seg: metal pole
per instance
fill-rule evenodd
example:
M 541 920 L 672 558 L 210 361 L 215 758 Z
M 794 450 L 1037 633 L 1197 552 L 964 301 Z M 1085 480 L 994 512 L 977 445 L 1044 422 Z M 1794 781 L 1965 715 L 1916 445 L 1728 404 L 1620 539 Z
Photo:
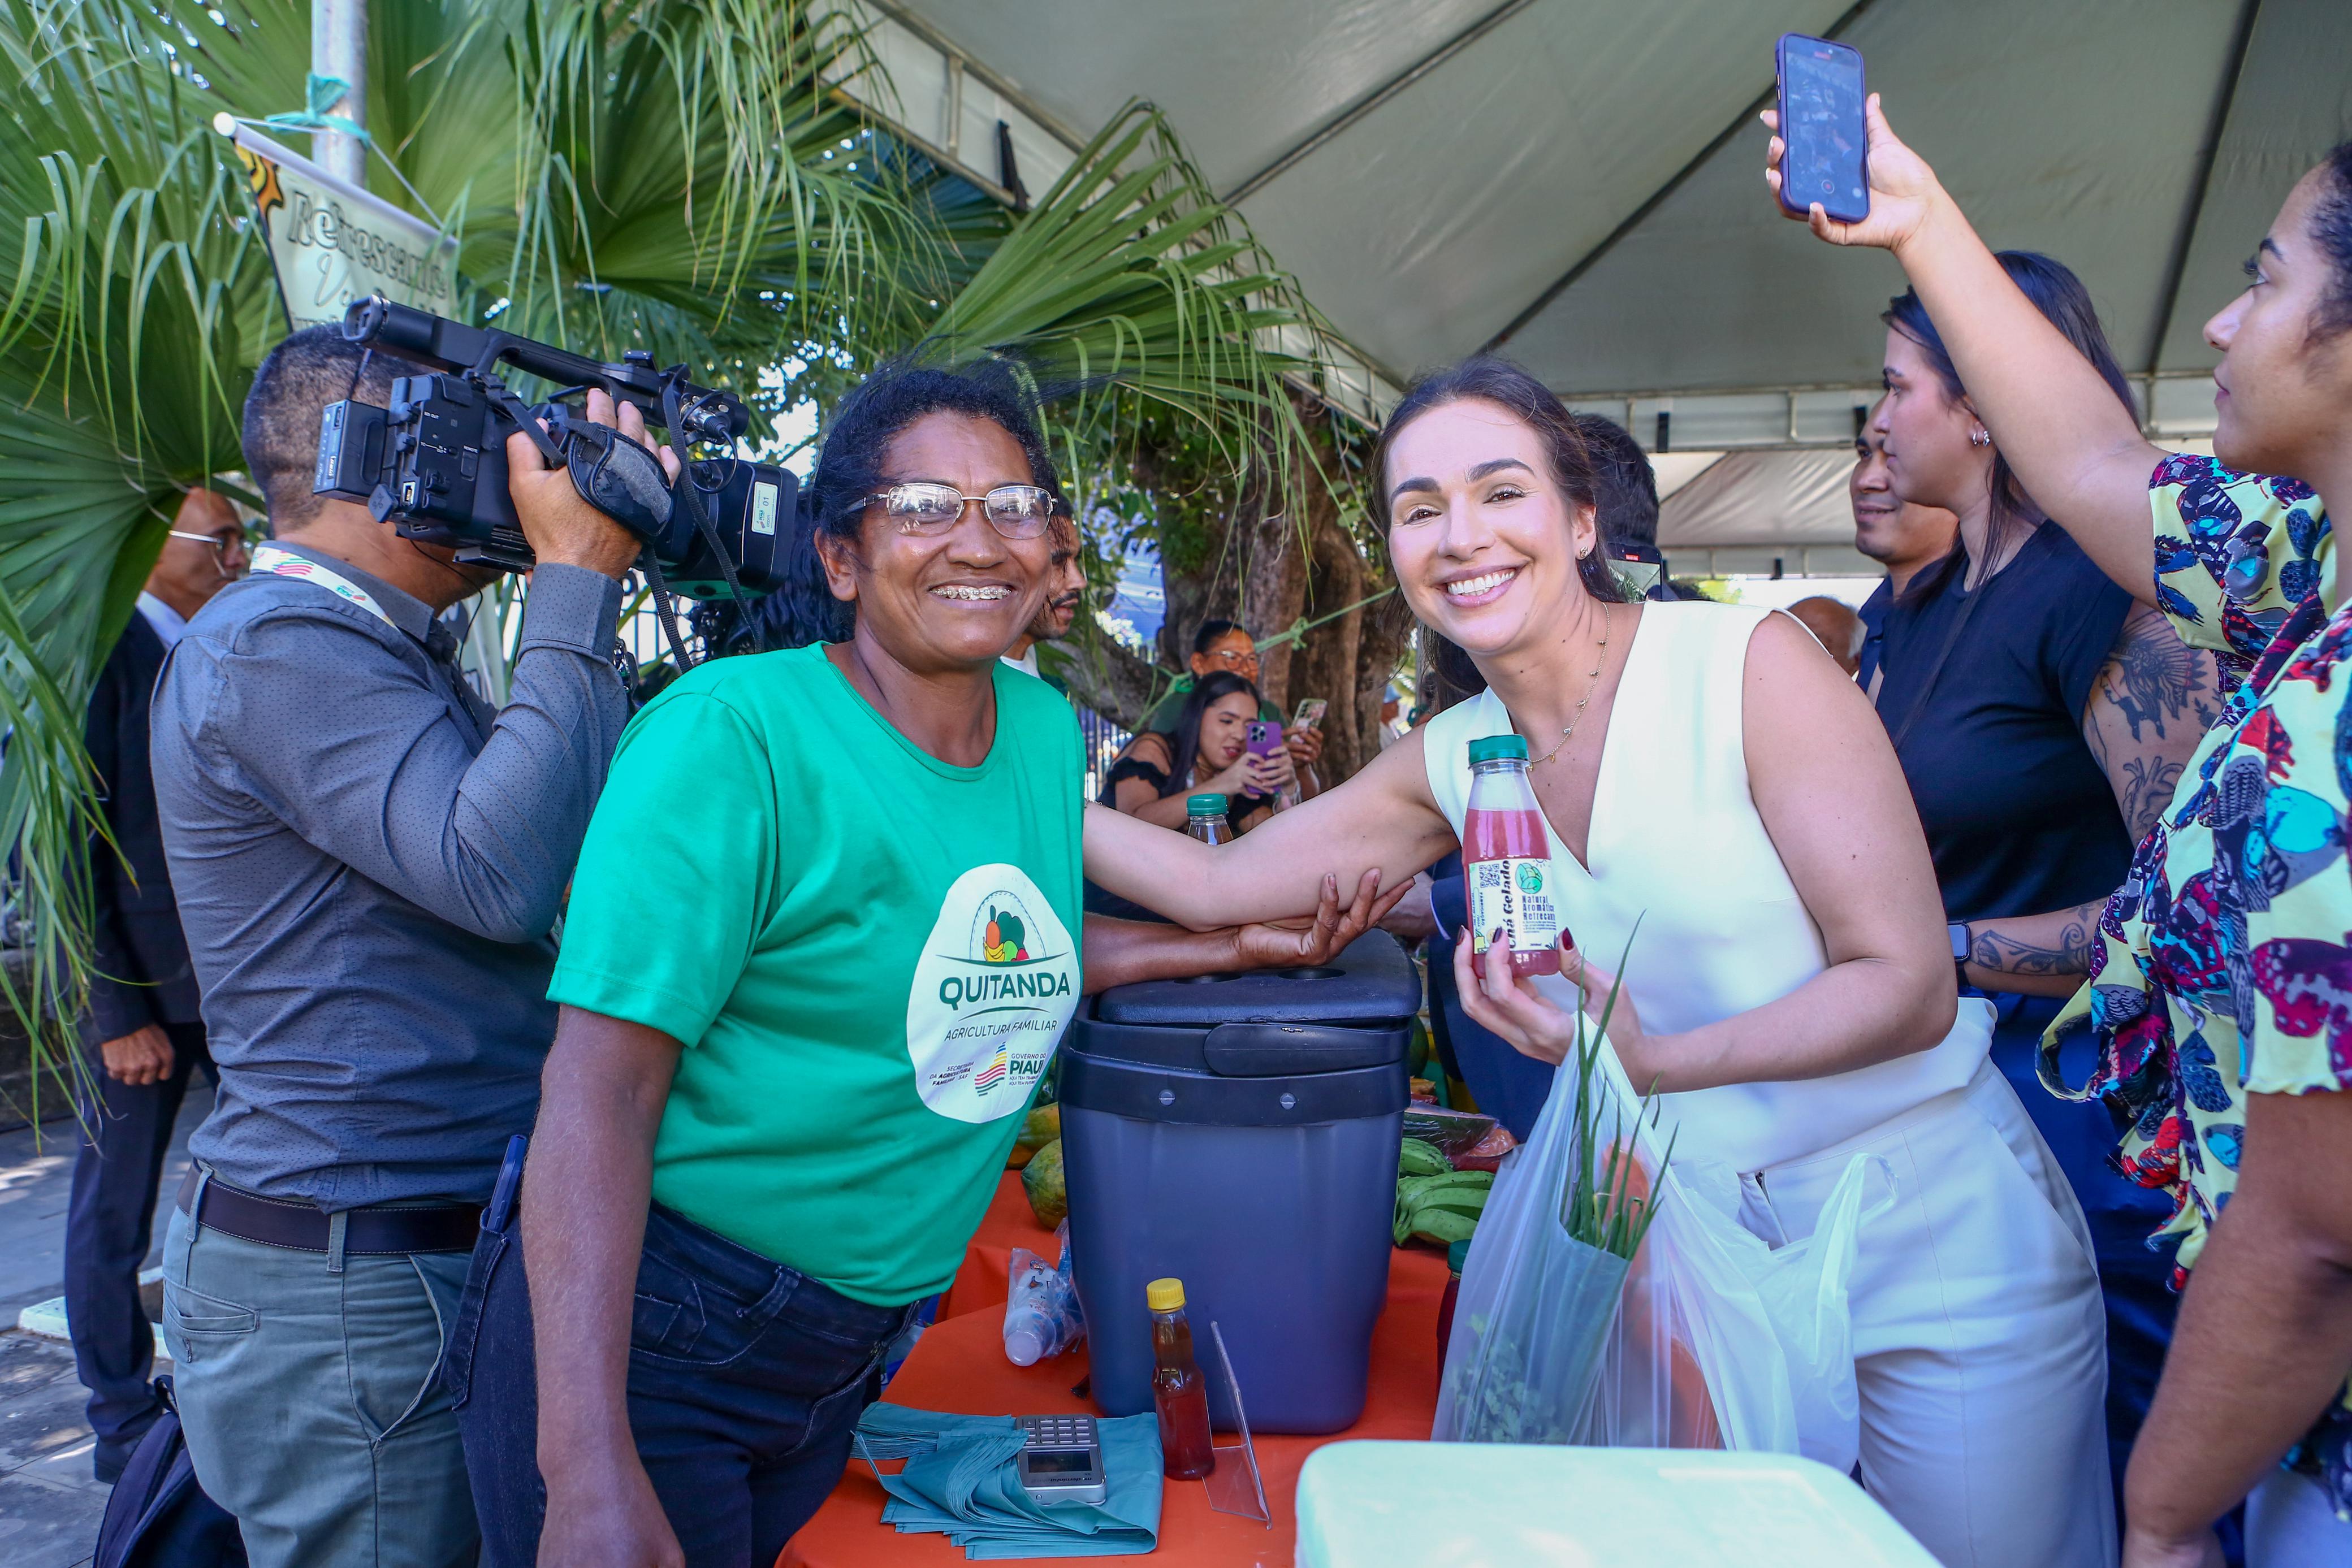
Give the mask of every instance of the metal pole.
M 365 127 L 367 0 L 311 0 L 311 71 L 315 76 L 338 78 L 350 85 L 347 94 L 331 111 Z M 361 141 L 338 133 L 320 132 L 313 137 L 312 159 L 329 172 L 360 188 L 366 187 L 366 146 Z

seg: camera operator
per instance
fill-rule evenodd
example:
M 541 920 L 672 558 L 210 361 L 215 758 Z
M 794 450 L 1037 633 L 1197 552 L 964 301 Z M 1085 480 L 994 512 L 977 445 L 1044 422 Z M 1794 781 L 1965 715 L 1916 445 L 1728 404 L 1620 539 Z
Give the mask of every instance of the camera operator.
M 444 1339 L 507 1136 L 530 1124 L 556 1009 L 545 998 L 556 953 L 550 932 L 629 706 L 609 654 L 635 538 L 586 504 L 520 433 L 507 442 L 514 505 L 537 558 L 508 706 L 494 713 L 461 678 L 442 612 L 488 586 L 496 573 L 399 535 L 362 506 L 310 493 L 323 408 L 344 396 L 386 402 L 392 379 L 415 369 L 318 328 L 290 335 L 258 367 L 245 409 L 242 445 L 273 532 L 247 580 L 222 591 L 192 620 L 167 664 L 154 701 L 152 762 L 164 839 L 220 1081 L 216 1107 L 190 1142 L 194 1162 L 167 1233 L 164 1325 L 188 1449 L 205 1490 L 236 1515 L 255 1568 L 332 1563 L 441 1565 L 473 1560 L 478 1534 L 454 1417 L 437 1378 Z M 638 437 L 643 422 L 592 392 L 589 416 Z

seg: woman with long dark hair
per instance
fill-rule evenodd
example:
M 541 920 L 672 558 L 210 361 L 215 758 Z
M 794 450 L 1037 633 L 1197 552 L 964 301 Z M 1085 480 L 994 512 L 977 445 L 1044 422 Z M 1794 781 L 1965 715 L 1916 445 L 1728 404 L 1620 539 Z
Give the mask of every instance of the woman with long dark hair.
M 1926 162 L 1896 138 L 1874 96 L 1868 102 L 1870 214 L 1846 225 L 1812 208 L 1806 220 L 1823 240 L 1890 249 L 1908 275 L 1993 442 L 2027 490 L 2117 585 L 2169 621 L 2183 641 L 2222 656 L 2235 689 L 2097 921 L 2085 985 L 2045 1040 L 2044 1075 L 2062 1090 L 2060 1051 L 2086 1038 L 2097 1062 L 2075 1094 L 2104 1097 L 2131 1119 L 2119 1158 L 2127 1176 L 2176 1200 L 2166 1239 L 2189 1281 L 2163 1376 L 2126 1476 L 2126 1568 L 2215 1562 L 2211 1522 L 2244 1497 L 2250 1564 L 2351 1563 L 2352 1421 L 2345 1396 L 2352 1349 L 2352 876 L 2347 876 L 2351 625 L 2323 502 L 2352 503 L 2352 142 L 2338 146 L 2297 183 L 2246 265 L 2250 287 L 2205 325 L 2205 340 L 2219 351 L 2213 458 L 2168 452 L 2151 444 L 2092 366 L 2014 285 Z
M 2106 1158 L 2115 1133 L 2103 1107 L 2059 1101 L 2041 1088 L 2039 1040 L 2086 971 L 2099 909 L 2125 879 L 2134 844 L 2151 828 L 2221 700 L 2213 657 L 2187 648 L 2156 611 L 2134 603 L 2036 504 L 1988 431 L 1920 296 L 1906 290 L 1885 311 L 1884 397 L 1870 420 L 1895 497 L 1957 515 L 1955 548 L 1895 595 L 1884 586 L 1877 709 L 1889 730 L 1928 840 L 1961 983 L 1990 997 L 1999 1015 L 1991 1051 L 2066 1173 L 2091 1226 L 2106 1309 L 2108 1445 L 2116 1484 L 2154 1391 L 2173 1316 L 2168 1269 L 2144 1244 L 2170 1211 L 2162 1198 L 2114 1181 Z M 2001 271 L 2095 370 L 2117 411 L 2131 412 L 2131 397 L 2087 291 L 2071 269 L 2034 252 L 2001 252 Z
M 1895 1181 L 1871 1185 L 1888 1206 L 1864 1230 L 1850 1287 L 1865 1480 L 1898 1520 L 1948 1561 L 2100 1568 L 2114 1552 L 2098 1408 L 2103 1376 L 2097 1288 L 2079 1209 L 2010 1086 L 1986 1061 L 1990 1009 L 1979 998 L 1957 1007 L 1931 863 L 1887 736 L 1861 692 L 1803 628 L 1782 614 L 1707 602 L 1624 602 L 1598 547 L 1591 464 L 1570 414 L 1540 382 L 1502 361 L 1480 359 L 1419 382 L 1390 417 L 1368 469 L 1398 583 L 1419 620 L 1461 650 L 1485 688 L 1393 744 L 1351 779 L 1227 846 L 1207 847 L 1097 809 L 1086 819 L 1087 875 L 1192 925 L 1300 912 L 1314 897 L 1313 863 L 1404 881 L 1462 841 L 1474 739 L 1518 734 L 1551 841 L 1561 972 L 1519 981 L 1483 931 L 1455 947 L 1455 979 L 1471 1017 L 1530 1055 L 1557 1062 L 1574 1048 L 1578 1012 L 1598 1013 L 1624 965 L 1609 1037 L 1633 1083 L 1655 1084 L 1678 1160 L 1728 1166 L 1744 1191 L 1742 1220 L 1776 1246 L 1811 1235 L 1829 1191 L 1857 1155 L 1885 1160 Z
M 1031 404 L 1009 372 L 913 367 L 877 371 L 836 410 L 810 485 L 809 545 L 841 617 L 837 640 L 703 664 L 678 678 L 629 726 L 581 854 L 551 994 L 562 1006 L 527 1169 L 511 1165 L 486 1217 L 447 1357 L 489 1564 L 604 1562 L 738 1568 L 769 1564 L 837 1481 L 885 1354 L 958 1265 L 1081 989 L 1225 967 L 1318 961 L 1378 915 L 1368 888 L 1343 918 L 1332 887 L 1308 929 L 1194 933 L 1080 916 L 1081 737 L 1067 703 L 999 657 L 1033 621 L 1052 580 L 1050 525 L 1061 496 Z
M 1193 793 L 1219 794 L 1228 799 L 1227 821 L 1234 832 L 1245 831 L 1271 814 L 1277 793 L 1296 781 L 1295 764 L 1286 750 L 1262 757 L 1246 750 L 1247 726 L 1259 720 L 1262 701 L 1254 683 L 1231 672 L 1215 672 L 1201 677 L 1186 695 L 1171 735 L 1147 730 L 1139 735 L 1108 771 L 1097 801 L 1143 820 L 1181 831 L 1186 827 L 1186 800 Z

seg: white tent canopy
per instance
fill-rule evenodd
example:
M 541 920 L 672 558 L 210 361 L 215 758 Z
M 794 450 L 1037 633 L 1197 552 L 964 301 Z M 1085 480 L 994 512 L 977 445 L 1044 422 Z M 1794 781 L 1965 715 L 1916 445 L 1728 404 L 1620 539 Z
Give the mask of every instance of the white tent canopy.
M 1764 134 L 1752 117 L 1772 88 L 1774 40 L 1782 30 L 1833 35 L 1860 48 L 1898 131 L 1932 162 L 1992 244 L 2048 251 L 2084 277 L 2156 433 L 2194 434 L 2210 427 L 2210 368 L 2200 323 L 2241 287 L 2238 270 L 2295 177 L 2352 128 L 2352 0 L 901 0 L 878 9 L 859 0 L 896 93 L 876 110 L 987 184 L 1002 184 L 998 124 L 1004 124 L 1024 184 L 1042 191 L 1091 131 L 1133 96 L 1164 108 L 1204 171 L 1362 358 L 1368 402 L 1376 406 L 1412 371 L 1491 346 L 1519 358 L 1577 405 L 1612 413 L 1653 447 L 1843 450 L 1874 391 L 1885 300 L 1902 286 L 1893 261 L 1876 252 L 1834 253 L 1776 214 L 1761 178 Z M 1810 453 L 1802 465 L 1751 464 L 1746 479 L 1817 499 L 1827 472 Z

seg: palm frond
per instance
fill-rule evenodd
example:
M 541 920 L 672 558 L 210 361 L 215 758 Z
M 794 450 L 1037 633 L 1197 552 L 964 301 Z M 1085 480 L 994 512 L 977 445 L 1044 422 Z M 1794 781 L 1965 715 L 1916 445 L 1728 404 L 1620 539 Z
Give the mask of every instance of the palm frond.
M 87 981 L 89 779 L 79 716 L 98 666 L 126 620 L 182 489 L 239 468 L 237 420 L 254 363 L 283 325 L 241 170 L 210 122 L 221 111 L 250 119 L 300 106 L 309 60 L 309 5 L 298 0 L 0 0 L 0 716 L 15 727 L 0 772 L 0 840 L 23 851 L 17 905 L 56 962 L 37 969 L 32 995 L 8 998 L 47 1061 L 82 1003 Z M 374 188 L 453 234 L 468 311 L 608 358 L 638 347 L 755 392 L 760 371 L 808 339 L 911 319 L 903 256 L 919 248 L 912 213 L 872 159 L 854 156 L 866 129 L 824 89 L 824 73 L 862 46 L 854 32 L 772 0 L 408 0 L 371 8 L 370 124 L 416 193 Z
M 951 352 L 1015 354 L 1045 382 L 1083 389 L 1062 420 L 1073 448 L 1099 441 L 1144 405 L 1196 425 L 1237 475 L 1265 486 L 1278 510 L 1300 517 L 1299 486 L 1326 481 L 1318 473 L 1285 378 L 1312 379 L 1318 365 L 1275 346 L 1285 332 L 1321 344 L 1326 330 L 1290 277 L 1273 265 L 1238 214 L 1217 200 L 1160 110 L 1136 101 L 1111 120 L 1028 213 L 1018 217 L 942 310 L 930 333 Z M 1093 390 L 1116 388 L 1126 396 L 1092 395 Z

